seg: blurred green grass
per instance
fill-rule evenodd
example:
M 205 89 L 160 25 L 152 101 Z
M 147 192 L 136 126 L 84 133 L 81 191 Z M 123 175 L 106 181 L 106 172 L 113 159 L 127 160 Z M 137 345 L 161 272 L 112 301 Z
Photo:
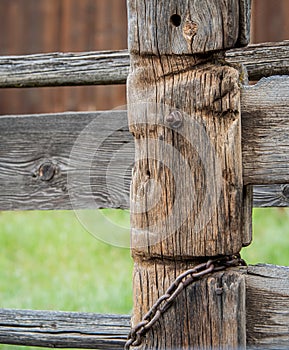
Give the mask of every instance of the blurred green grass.
M 129 249 L 115 247 L 98 240 L 84 229 L 73 212 L 66 211 L 58 212 L 46 212 L 35 211 L 31 212 L 0 212 L 0 292 L 1 308 L 10 308 L 77 311 L 107 313 L 130 313 L 132 306 L 132 262 Z M 253 215 L 253 242 L 249 247 L 242 249 L 242 255 L 248 263 L 253 264 L 261 262 L 282 265 L 289 265 L 289 209 L 280 208 L 255 209 Z M 108 237 L 112 231 L 111 225 L 107 225 L 108 218 L 124 227 L 129 227 L 128 215 L 122 211 L 114 211 L 106 210 L 97 222 L 97 229 L 101 237 Z M 0 345 L 0 350 L 15 350 L 24 348 L 16 346 Z
M 253 210 L 253 239 L 251 245 L 242 249 L 242 257 L 246 260 L 248 264 L 264 263 L 289 266 L 289 208 L 259 208 Z
M 128 313 L 131 308 L 131 286 L 132 262 L 129 249 L 120 249 L 104 243 L 98 240 L 87 232 L 78 221 L 73 212 L 1 212 L 0 217 L 0 250 L 1 254 L 0 263 L 0 293 L 1 307 L 13 308 L 59 310 L 110 313 Z M 98 231 L 106 231 L 106 220 L 104 216 L 99 223 Z

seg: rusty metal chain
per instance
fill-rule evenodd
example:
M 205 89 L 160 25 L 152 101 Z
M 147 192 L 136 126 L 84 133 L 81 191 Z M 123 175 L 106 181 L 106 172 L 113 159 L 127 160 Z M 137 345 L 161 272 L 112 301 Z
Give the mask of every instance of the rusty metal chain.
M 245 261 L 241 259 L 240 254 L 236 254 L 232 255 L 224 256 L 215 259 L 211 259 L 190 269 L 179 275 L 166 291 L 154 304 L 144 316 L 141 322 L 136 325 L 130 332 L 126 343 L 124 349 L 129 350 L 130 346 L 139 346 L 141 343 L 145 335 L 159 319 L 171 306 L 177 297 L 182 291 L 185 288 L 192 283 L 211 273 L 223 270 L 229 267 L 236 266 L 242 266 L 246 265 Z

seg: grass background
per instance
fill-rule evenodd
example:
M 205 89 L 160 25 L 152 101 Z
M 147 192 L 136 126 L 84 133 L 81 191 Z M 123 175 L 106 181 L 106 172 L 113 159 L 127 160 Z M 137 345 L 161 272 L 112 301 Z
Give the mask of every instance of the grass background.
M 132 262 L 129 249 L 115 247 L 99 240 L 85 230 L 73 212 L 64 211 L 60 212 L 4 212 L 0 213 L 0 292 L 1 308 L 42 309 L 110 313 L 130 313 L 132 306 Z M 242 255 L 248 263 L 253 264 L 263 262 L 281 265 L 289 265 L 289 209 L 255 209 L 253 215 L 253 242 L 249 247 L 242 249 Z M 129 226 L 128 213 L 121 211 L 105 211 L 106 216 L 100 215 L 96 229 L 104 239 L 110 235 L 114 229 L 117 234 L 118 226 L 108 225 L 108 218 L 124 226 Z M 15 350 L 24 348 L 16 346 L 0 345 L 0 350 Z M 129 228 L 126 233 L 129 237 Z

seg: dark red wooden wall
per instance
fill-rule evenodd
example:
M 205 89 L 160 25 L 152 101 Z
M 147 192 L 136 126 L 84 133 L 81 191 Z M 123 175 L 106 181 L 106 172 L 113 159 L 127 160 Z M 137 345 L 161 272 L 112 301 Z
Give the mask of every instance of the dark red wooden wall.
M 253 7 L 252 20 L 252 42 L 258 43 L 268 41 L 280 41 L 284 40 L 289 39 L 289 0 L 252 0 Z
M 126 0 L 0 0 L 0 55 L 14 55 L 43 52 L 62 51 L 79 51 L 121 49 L 127 48 L 127 35 Z M 0 114 L 23 113 L 34 113 L 53 112 L 71 110 L 91 110 L 110 109 L 125 104 L 125 86 L 110 86 L 106 87 L 72 87 L 29 89 L 0 89 Z M 276 41 L 289 39 L 289 0 L 253 0 L 253 23 L 252 42 Z
M 69 52 L 117 49 L 123 49 L 127 48 L 126 0 L 0 0 L 0 55 L 14 55 L 34 53 L 60 51 Z M 26 89 L 0 89 L 0 114 L 50 112 L 73 110 L 94 110 L 114 108 L 125 103 L 125 86 L 109 87 L 98 86 L 93 87 L 73 87 Z

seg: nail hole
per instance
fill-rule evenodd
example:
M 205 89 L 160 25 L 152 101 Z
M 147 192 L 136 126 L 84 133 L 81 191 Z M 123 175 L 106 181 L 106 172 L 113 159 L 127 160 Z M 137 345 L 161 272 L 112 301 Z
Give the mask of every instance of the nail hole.
M 181 23 L 181 16 L 177 14 L 175 14 L 170 17 L 171 24 L 175 26 L 175 27 L 179 27 Z
M 151 175 L 149 170 L 148 171 L 147 169 L 146 174 L 149 178 L 150 176 Z

